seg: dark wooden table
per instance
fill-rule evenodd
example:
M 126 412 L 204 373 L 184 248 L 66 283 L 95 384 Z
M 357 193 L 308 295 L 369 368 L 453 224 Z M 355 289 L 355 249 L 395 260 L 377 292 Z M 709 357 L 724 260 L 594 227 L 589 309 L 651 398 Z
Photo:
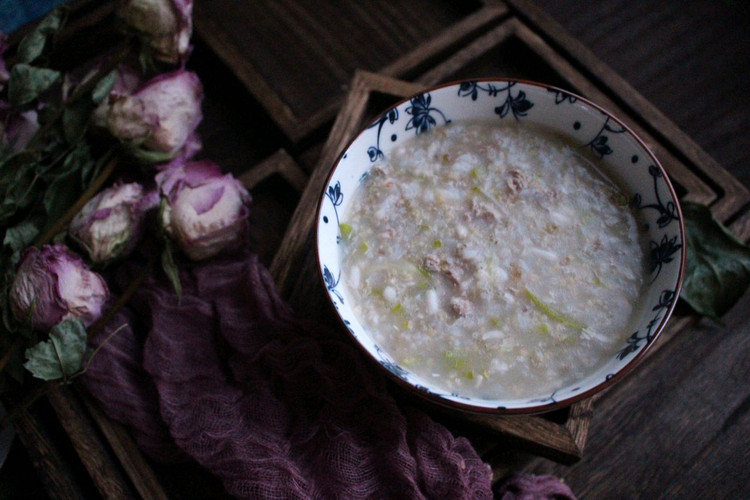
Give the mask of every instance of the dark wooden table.
M 291 2 L 232 2 L 228 0 L 196 0 L 196 45 L 191 64 L 206 82 L 206 120 L 201 130 L 208 155 L 255 187 L 257 209 L 254 216 L 257 250 L 278 275 L 284 275 L 283 265 L 273 261 L 308 176 L 312 176 L 337 110 L 341 107 L 356 68 L 418 81 L 458 53 L 493 30 L 506 13 L 504 2 L 370 2 L 321 3 L 314 16 L 305 17 Z M 483 456 L 498 472 L 516 470 L 559 475 L 583 498 L 750 498 L 750 293 L 718 325 L 680 312 L 686 326 L 667 338 L 637 371 L 596 401 L 582 458 L 566 466 L 512 445 L 490 447 Z M 670 122 L 678 132 L 659 127 L 647 130 L 656 140 L 689 138 L 689 152 L 666 149 L 679 163 L 707 156 L 740 181 L 729 187 L 741 197 L 750 183 L 750 85 L 750 6 L 746 2 L 701 0 L 650 2 L 643 0 L 607 0 L 583 4 L 569 0 L 538 0 L 533 4 L 518 0 L 506 4 L 521 9 L 520 23 L 531 26 L 538 21 L 565 42 L 561 45 L 527 35 L 526 43 L 537 44 L 536 52 L 526 53 L 511 41 L 484 58 L 502 58 L 504 49 L 522 55 L 497 64 L 511 76 L 559 77 L 545 68 L 551 66 L 561 73 L 583 72 L 594 89 L 617 87 L 621 81 L 661 113 L 647 118 L 650 123 Z M 17 439 L 7 464 L 0 472 L 0 497 L 45 498 L 50 494 L 37 479 L 45 474 L 31 465 L 42 465 L 36 452 L 27 452 Z M 42 428 L 57 445 L 83 495 L 97 496 L 103 492 L 64 436 L 68 431 L 56 421 L 60 414 L 41 403 L 39 412 Z M 708 171 L 696 175 L 710 190 L 693 195 L 724 202 L 726 180 L 714 181 Z M 569 50 L 581 56 L 564 69 L 538 55 Z M 432 36 L 454 24 L 461 19 L 450 43 L 430 43 Z M 744 231 L 747 207 L 731 207 L 725 214 Z M 432 55 L 414 64 L 409 46 L 420 46 Z M 178 498 L 187 494 L 172 479 L 165 488 Z M 275 39 L 275 50 L 251 51 Z M 370 46 L 357 33 L 377 33 Z M 282 174 L 280 178 L 263 174 L 266 166 Z M 320 72 L 321 64 L 328 65 L 323 78 L 307 78 Z M 409 4 L 405 17 L 396 6 Z M 295 303 L 294 287 L 290 286 L 287 295 Z M 358 19 L 370 20 L 367 26 L 355 24 Z M 368 14 L 367 9 L 377 5 L 379 12 Z M 97 31 L 85 22 L 80 29 Z M 400 26 L 411 26 L 404 35 Z

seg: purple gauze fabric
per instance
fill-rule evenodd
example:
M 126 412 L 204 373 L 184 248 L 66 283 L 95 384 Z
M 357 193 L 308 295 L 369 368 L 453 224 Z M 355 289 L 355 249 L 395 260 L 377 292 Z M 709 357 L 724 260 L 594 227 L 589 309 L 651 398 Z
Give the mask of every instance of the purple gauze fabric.
M 229 493 L 241 498 L 491 498 L 491 472 L 465 438 L 454 438 L 449 431 L 418 410 L 398 407 L 382 380 L 344 337 L 296 319 L 287 304 L 279 297 L 271 277 L 255 255 L 248 252 L 235 259 L 212 259 L 182 273 L 183 297 L 179 304 L 169 285 L 148 280 L 92 344 L 96 347 L 116 328 L 127 325 L 104 344 L 81 381 L 111 417 L 128 425 L 141 449 L 155 460 L 166 462 L 190 458 L 220 478 Z M 128 282 L 127 272 L 120 281 Z
M 499 500 L 577 500 L 571 489 L 557 477 L 550 475 L 543 475 L 521 474 L 516 473 L 511 475 L 503 480 L 498 486 L 496 490 L 496 498 Z

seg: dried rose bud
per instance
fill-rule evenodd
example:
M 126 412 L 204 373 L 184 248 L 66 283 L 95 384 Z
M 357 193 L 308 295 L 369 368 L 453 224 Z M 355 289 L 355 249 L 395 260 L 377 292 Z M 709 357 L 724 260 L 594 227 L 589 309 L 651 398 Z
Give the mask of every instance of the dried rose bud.
M 119 8 L 118 13 L 121 19 L 138 33 L 150 49 L 155 59 L 170 64 L 183 64 L 190 52 L 190 41 L 192 34 L 192 0 L 125 0 Z
M 176 156 L 193 135 L 202 118 L 201 104 L 204 90 L 196 73 L 185 70 L 179 70 L 174 72 L 160 75 L 148 82 L 132 95 L 111 98 L 111 106 L 108 114 L 107 127 L 114 136 L 126 144 L 148 152 L 162 153 L 168 156 Z
M 68 319 L 79 318 L 88 326 L 101 316 L 103 307 L 109 296 L 108 288 L 103 278 L 98 274 L 91 271 L 80 257 L 65 246 L 57 244 L 45 246 L 41 248 L 30 247 L 25 250 L 17 267 L 16 274 L 9 291 L 9 301 L 14 317 L 21 322 L 30 322 L 33 327 L 40 330 L 48 330 L 60 322 Z
M 92 261 L 102 263 L 128 255 L 135 247 L 141 234 L 146 212 L 158 205 L 158 192 L 146 193 L 143 187 L 139 183 L 118 184 L 103 190 L 93 197 L 70 222 L 69 233 L 73 240 L 86 250 Z
M 201 260 L 215 255 L 224 249 L 232 248 L 241 242 L 247 230 L 248 205 L 250 195 L 243 185 L 230 174 L 223 175 L 217 165 L 209 161 L 176 163 L 157 175 L 156 179 L 166 203 L 162 212 L 161 222 L 166 231 L 178 244 L 185 254 L 193 260 Z
M 97 126 L 103 128 L 107 128 L 107 121 L 110 108 L 110 102 L 122 97 L 129 95 L 136 91 L 141 82 L 141 74 L 129 66 L 125 65 L 119 65 L 116 70 L 114 83 L 107 97 L 102 100 L 92 113 L 92 122 Z M 95 74 L 100 68 L 96 68 L 91 74 Z
M 6 103 L 0 102 L 0 147 L 6 147 L 12 152 L 18 152 L 24 149 L 40 127 L 38 120 L 38 115 L 35 110 L 31 110 L 20 113 L 14 112 Z

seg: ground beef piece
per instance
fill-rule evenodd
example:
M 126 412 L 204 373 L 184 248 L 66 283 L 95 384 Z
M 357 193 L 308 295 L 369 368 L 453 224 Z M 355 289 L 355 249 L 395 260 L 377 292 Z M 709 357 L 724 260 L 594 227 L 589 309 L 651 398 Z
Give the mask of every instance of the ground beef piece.
M 507 180 L 507 184 L 510 189 L 512 193 L 516 194 L 526 187 L 528 183 L 528 180 L 526 176 L 523 172 L 516 170 L 511 170 L 509 179 Z
M 438 257 L 434 255 L 430 254 L 425 257 L 423 261 L 423 266 L 427 271 L 432 272 L 440 272 L 440 261 Z
M 471 203 L 471 212 L 470 212 L 473 217 L 469 217 L 469 219 L 482 219 L 488 221 L 493 221 L 498 219 L 497 213 L 493 207 L 487 203 L 480 201 L 474 198 Z
M 428 254 L 423 260 L 423 266 L 428 272 L 444 274 L 454 285 L 460 285 L 461 281 L 461 272 L 458 265 L 456 263 L 441 259 L 433 254 Z
M 465 317 L 470 314 L 473 308 L 471 303 L 468 299 L 461 297 L 453 297 L 450 302 L 450 309 L 453 314 L 458 317 Z
M 442 263 L 441 269 L 441 273 L 448 277 L 453 284 L 457 286 L 461 285 L 462 278 L 462 274 L 460 268 L 458 264 L 454 262 L 448 262 L 446 261 Z

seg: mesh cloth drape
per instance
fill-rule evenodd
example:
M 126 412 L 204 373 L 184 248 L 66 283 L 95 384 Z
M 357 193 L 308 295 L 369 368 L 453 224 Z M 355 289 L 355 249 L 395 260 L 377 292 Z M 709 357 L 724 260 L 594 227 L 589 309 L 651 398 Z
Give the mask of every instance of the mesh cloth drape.
M 233 258 L 214 258 L 181 273 L 183 294 L 180 302 L 168 284 L 148 279 L 91 344 L 95 348 L 116 329 L 122 328 L 104 343 L 81 381 L 111 417 L 128 425 L 140 448 L 157 462 L 193 460 L 221 479 L 228 492 L 236 497 L 284 499 L 289 498 L 491 498 L 491 472 L 465 438 L 455 438 L 448 430 L 418 410 L 398 405 L 386 389 L 384 380 L 340 332 L 332 332 L 296 319 L 287 304 L 280 299 L 270 275 L 254 254 L 247 252 Z M 138 268 L 132 262 L 113 273 L 109 279 L 113 291 L 127 283 Z

